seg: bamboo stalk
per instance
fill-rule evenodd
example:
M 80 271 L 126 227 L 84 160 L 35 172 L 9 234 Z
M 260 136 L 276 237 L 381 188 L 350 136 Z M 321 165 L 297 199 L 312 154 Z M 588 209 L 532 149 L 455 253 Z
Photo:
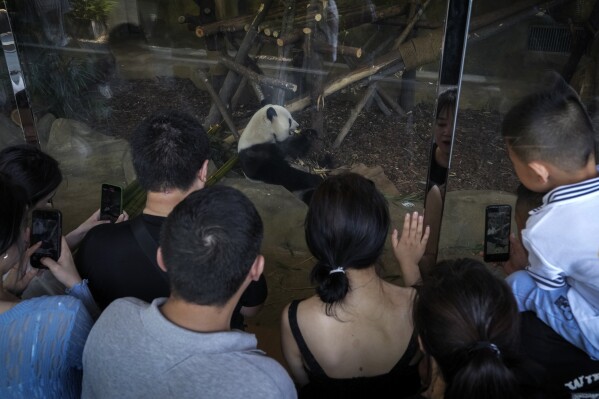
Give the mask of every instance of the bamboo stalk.
M 206 182 L 206 186 L 210 186 L 216 183 L 226 175 L 233 167 L 237 162 L 239 158 L 237 154 L 232 157 L 208 178 Z

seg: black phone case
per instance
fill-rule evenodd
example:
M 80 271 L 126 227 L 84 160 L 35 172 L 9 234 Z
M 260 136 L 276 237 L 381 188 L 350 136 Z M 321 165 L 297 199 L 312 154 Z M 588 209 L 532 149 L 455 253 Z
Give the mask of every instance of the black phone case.
M 102 185 L 100 211 L 100 220 L 109 220 L 112 224 L 117 220 L 119 215 L 123 212 L 123 191 L 122 187 L 110 184 L 103 183 Z M 118 204 L 115 202 L 110 202 L 109 208 L 115 205 L 118 205 L 118 212 L 113 212 L 116 214 L 111 214 L 104 209 L 105 205 L 104 192 L 104 187 L 109 187 L 114 189 L 118 191 Z
M 511 205 L 488 205 L 485 210 L 485 224 L 484 247 L 484 262 L 504 262 L 508 260 L 510 255 L 510 245 L 509 238 L 511 230 Z M 491 214 L 500 212 L 501 210 L 504 216 L 503 225 L 499 226 L 495 224 L 497 222 L 490 222 Z M 499 229 L 492 234 L 488 233 L 491 227 Z M 501 248 L 500 252 L 496 252 L 495 248 Z M 493 247 L 494 250 L 490 252 L 488 247 Z
M 62 226 L 62 215 L 59 210 L 43 209 L 35 209 L 32 213 L 32 223 L 30 235 L 30 244 L 32 245 L 36 243 L 37 239 L 34 228 L 34 222 L 41 220 L 51 220 L 56 222 L 56 229 L 53 237 L 53 241 L 55 244 L 52 249 L 52 253 L 50 254 L 38 251 L 33 253 L 30 258 L 30 262 L 31 266 L 40 269 L 47 269 L 47 267 L 41 264 L 40 260 L 45 257 L 49 257 L 54 260 L 57 261 L 60 256 L 61 252 Z

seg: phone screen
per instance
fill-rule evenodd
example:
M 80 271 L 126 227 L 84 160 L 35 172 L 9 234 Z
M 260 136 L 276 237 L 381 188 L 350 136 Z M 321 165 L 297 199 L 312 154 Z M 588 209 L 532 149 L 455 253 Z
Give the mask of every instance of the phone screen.
M 61 213 L 57 210 L 34 210 L 32 213 L 32 221 L 30 243 L 34 244 L 41 241 L 42 243 L 40 247 L 30 258 L 31 266 L 38 268 L 47 268 L 40 263 L 40 259 L 44 257 L 48 257 L 58 261 L 60 255 L 62 230 L 61 221 Z
M 496 262 L 507 261 L 509 258 L 509 237 L 511 229 L 511 205 L 491 205 L 486 208 L 485 227 L 484 260 L 488 262 Z
M 107 184 L 102 184 L 100 220 L 109 220 L 114 223 L 122 212 L 122 188 L 118 186 Z

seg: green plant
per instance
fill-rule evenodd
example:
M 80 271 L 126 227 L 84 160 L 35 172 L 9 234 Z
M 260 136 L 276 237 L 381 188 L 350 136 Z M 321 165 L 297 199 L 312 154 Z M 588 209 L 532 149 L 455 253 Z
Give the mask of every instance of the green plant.
M 71 0 L 72 9 L 71 14 L 76 18 L 93 20 L 97 21 L 106 22 L 109 14 L 117 2 L 114 0 Z

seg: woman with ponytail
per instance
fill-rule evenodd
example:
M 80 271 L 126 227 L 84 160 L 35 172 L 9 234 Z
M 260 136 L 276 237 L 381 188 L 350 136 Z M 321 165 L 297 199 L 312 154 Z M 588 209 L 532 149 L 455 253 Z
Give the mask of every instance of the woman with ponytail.
M 526 368 L 517 356 L 519 331 L 518 310 L 511 291 L 503 280 L 493 275 L 485 265 L 471 258 L 440 262 L 417 289 L 413 311 L 414 327 L 418 336 L 420 347 L 427 357 L 429 384 L 425 392 L 414 398 L 441 399 L 495 399 L 540 398 L 544 397 L 537 388 L 543 372 L 535 365 L 527 363 Z
M 420 355 L 411 320 L 411 307 L 414 290 L 389 283 L 380 277 L 377 264 L 385 245 L 390 225 L 387 203 L 372 181 L 353 173 L 329 177 L 314 191 L 305 222 L 305 232 L 307 244 L 316 261 L 311 273 L 311 280 L 316 288 L 316 295 L 287 305 L 282 313 L 282 349 L 290 371 L 298 387 L 300 398 L 405 397 L 417 392 L 420 385 L 417 369 L 417 362 Z M 394 232 L 394 250 L 403 266 L 416 267 L 424 251 L 429 229 L 423 229 L 423 218 L 416 213 L 408 218 L 400 239 Z

